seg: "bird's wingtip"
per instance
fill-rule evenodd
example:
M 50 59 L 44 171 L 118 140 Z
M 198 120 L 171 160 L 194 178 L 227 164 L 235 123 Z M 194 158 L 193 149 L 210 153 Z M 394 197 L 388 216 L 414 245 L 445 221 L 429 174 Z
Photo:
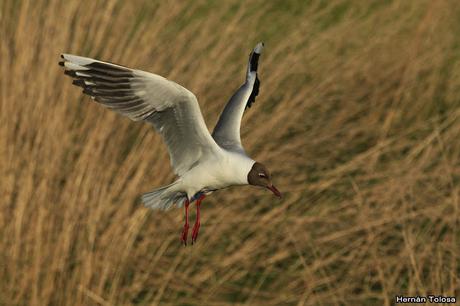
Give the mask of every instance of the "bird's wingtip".
M 264 47 L 264 43 L 263 42 L 259 42 L 255 47 L 254 49 L 254 53 L 261 54 Z

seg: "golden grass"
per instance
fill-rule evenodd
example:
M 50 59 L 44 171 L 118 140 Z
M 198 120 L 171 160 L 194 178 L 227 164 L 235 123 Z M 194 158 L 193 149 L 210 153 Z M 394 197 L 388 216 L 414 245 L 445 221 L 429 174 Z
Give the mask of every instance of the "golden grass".
M 459 227 L 460 137 L 460 39 L 458 35 L 460 4 L 453 1 L 309 1 L 224 1 L 195 1 L 192 5 L 177 1 L 0 1 L 0 280 L 0 305 L 227 305 L 359 305 L 392 304 L 395 295 L 439 294 L 460 296 Z M 204 202 L 202 228 L 197 245 L 181 248 L 179 237 L 183 219 L 182 210 L 150 211 L 139 204 L 138 195 L 173 180 L 165 145 L 147 124 L 136 124 L 91 102 L 65 77 L 57 64 L 61 52 L 91 56 L 158 73 L 191 89 L 197 96 L 210 129 L 231 93 L 242 83 L 249 50 L 261 39 L 267 44 L 260 66 L 261 92 L 254 106 L 245 115 L 242 129 L 243 141 L 249 153 L 256 159 L 269 164 L 284 198 L 279 202 L 268 192 L 250 188 L 233 188 L 215 193 Z

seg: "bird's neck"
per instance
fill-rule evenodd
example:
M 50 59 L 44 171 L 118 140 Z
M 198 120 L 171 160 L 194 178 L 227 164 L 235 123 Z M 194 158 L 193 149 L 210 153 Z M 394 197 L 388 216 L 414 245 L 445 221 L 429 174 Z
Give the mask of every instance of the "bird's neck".
M 245 155 L 241 154 L 242 153 L 230 152 L 228 158 L 229 168 L 232 173 L 230 174 L 235 180 L 235 184 L 244 185 L 248 184 L 248 180 L 247 176 L 255 162 L 255 161 Z

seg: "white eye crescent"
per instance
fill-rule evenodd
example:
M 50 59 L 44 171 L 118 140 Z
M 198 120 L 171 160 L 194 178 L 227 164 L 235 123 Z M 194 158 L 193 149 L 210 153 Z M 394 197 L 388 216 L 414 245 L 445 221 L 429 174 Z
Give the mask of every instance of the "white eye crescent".
M 258 176 L 261 177 L 265 177 L 267 176 L 263 173 L 259 173 Z

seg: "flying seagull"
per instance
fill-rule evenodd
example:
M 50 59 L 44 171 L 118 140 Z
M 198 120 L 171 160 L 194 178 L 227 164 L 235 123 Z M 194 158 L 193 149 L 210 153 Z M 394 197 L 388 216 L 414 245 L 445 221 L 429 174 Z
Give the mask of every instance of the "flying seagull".
M 141 199 L 148 208 L 167 210 L 175 204 L 179 207 L 185 206 L 185 222 L 181 236 L 181 242 L 186 246 L 189 227 L 189 204 L 196 202 L 196 219 L 192 233 L 192 244 L 197 240 L 200 224 L 200 205 L 205 196 L 216 190 L 236 185 L 251 185 L 264 187 L 272 191 L 276 196 L 281 197 L 281 193 L 272 183 L 270 172 L 262 163 L 255 161 L 246 155 L 240 139 L 240 125 L 244 111 L 254 103 L 259 91 L 260 82 L 257 75 L 258 63 L 264 44 L 259 42 L 250 54 L 245 83 L 237 90 L 226 105 L 212 134 L 209 133 L 200 110 L 197 99 L 194 94 L 185 88 L 159 75 L 85 57 L 67 54 L 62 54 L 59 64 L 65 68 L 64 73 L 74 79 L 73 84 L 83 88 L 83 92 L 99 103 L 136 121 L 145 121 L 153 125 L 157 132 L 161 134 L 168 148 L 172 167 L 178 178 L 171 184 L 144 194 Z

